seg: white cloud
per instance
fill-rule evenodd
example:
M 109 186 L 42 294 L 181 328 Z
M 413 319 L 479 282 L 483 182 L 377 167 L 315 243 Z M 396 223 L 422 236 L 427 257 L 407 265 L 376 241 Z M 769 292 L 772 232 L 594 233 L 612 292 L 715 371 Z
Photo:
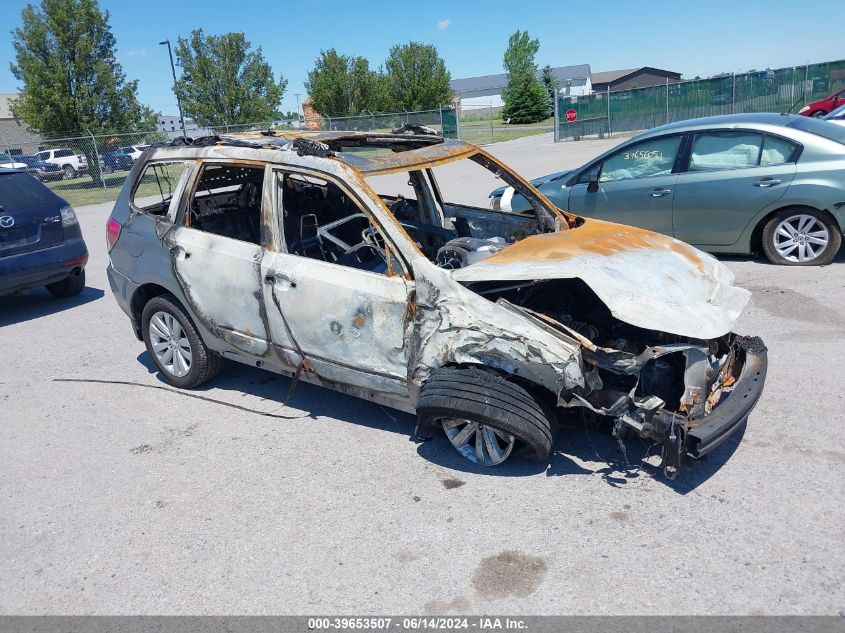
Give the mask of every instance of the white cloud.
M 148 55 L 148 49 L 144 48 L 145 49 L 135 49 L 127 51 L 126 55 L 129 57 L 142 57 Z
M 438 30 L 442 31 L 445 30 L 450 27 L 451 23 L 451 19 L 443 19 L 438 21 L 436 26 Z

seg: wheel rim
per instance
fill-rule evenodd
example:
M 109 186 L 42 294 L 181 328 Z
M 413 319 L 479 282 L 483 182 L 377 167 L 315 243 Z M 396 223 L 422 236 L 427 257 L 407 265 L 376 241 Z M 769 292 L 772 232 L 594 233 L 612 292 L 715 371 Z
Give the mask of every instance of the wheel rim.
M 789 261 L 796 262 L 806 262 L 814 260 L 824 252 L 828 246 L 830 237 L 828 229 L 814 215 L 804 214 L 798 214 L 785 219 L 778 224 L 773 237 L 774 247 L 780 256 Z
M 442 425 L 453 446 L 466 458 L 472 462 L 486 466 L 495 466 L 506 460 L 512 451 L 515 441 L 515 436 L 490 426 L 464 419 L 447 419 L 442 421 Z
M 64 175 L 66 179 L 70 179 L 72 178 L 74 174 L 74 170 L 70 167 L 65 167 L 63 171 L 64 171 Z
M 158 311 L 152 315 L 149 324 L 149 335 L 153 351 L 160 365 L 170 374 L 176 377 L 181 377 L 189 373 L 192 363 L 192 352 L 190 343 L 181 325 L 173 315 L 163 311 Z

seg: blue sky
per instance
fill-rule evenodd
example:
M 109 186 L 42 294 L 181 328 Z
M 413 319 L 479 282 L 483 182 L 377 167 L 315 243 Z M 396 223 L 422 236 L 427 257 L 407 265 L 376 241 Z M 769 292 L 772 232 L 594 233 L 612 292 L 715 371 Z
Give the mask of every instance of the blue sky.
M 541 41 L 537 64 L 557 66 L 590 63 L 593 72 L 646 65 L 681 72 L 685 78 L 755 68 L 788 66 L 845 58 L 842 0 L 816 0 L 810 2 L 716 0 L 706 2 L 609 0 L 572 2 L 540 0 L 509 2 L 459 0 L 414 2 L 371 0 L 301 0 L 297 2 L 262 0 L 101 0 L 101 5 L 111 13 L 111 26 L 118 42 L 118 57 L 128 78 L 139 80 L 139 95 L 144 103 L 167 114 L 176 112 L 166 48 L 157 44 L 162 39 L 188 35 L 192 29 L 201 27 L 208 33 L 243 31 L 254 46 L 260 46 L 277 74 L 281 73 L 290 81 L 281 109 L 294 110 L 297 93 L 304 94 L 303 82 L 320 50 L 333 47 L 342 53 L 366 56 L 375 68 L 383 61 L 391 44 L 415 40 L 435 44 L 454 78 L 501 72 L 501 60 L 510 32 L 524 28 Z M 0 21 L 4 32 L 0 45 L 0 92 L 14 92 L 19 86 L 8 67 L 14 56 L 9 31 L 20 24 L 20 10 L 28 3 L 24 0 L 1 0 Z

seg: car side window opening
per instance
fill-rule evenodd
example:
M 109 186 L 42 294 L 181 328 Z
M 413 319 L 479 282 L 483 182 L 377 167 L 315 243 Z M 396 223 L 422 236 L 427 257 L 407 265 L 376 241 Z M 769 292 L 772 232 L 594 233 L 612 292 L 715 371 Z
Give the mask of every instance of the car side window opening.
M 763 141 L 763 135 L 759 133 L 741 132 L 708 132 L 695 135 L 692 146 L 689 165 L 689 171 L 704 171 L 721 170 L 754 167 L 759 164 Z
M 264 167 L 234 163 L 230 164 L 204 164 L 185 215 L 185 225 L 191 228 L 213 234 L 259 245 L 261 244 L 261 211 L 264 176 Z
M 401 265 L 377 228 L 359 203 L 334 182 L 307 174 L 291 172 L 277 172 L 276 176 L 281 202 L 283 236 L 288 253 L 379 274 L 390 274 L 401 269 Z
M 155 162 L 147 164 L 142 174 L 136 183 L 132 197 L 132 205 L 135 210 L 152 215 L 163 216 L 167 213 L 174 190 L 180 179 L 192 163 L 188 161 L 171 161 L 169 162 Z
M 769 135 L 764 135 L 763 149 L 761 153 L 760 162 L 760 166 L 771 166 L 784 164 L 793 161 L 798 148 L 798 144 L 790 140 Z
M 680 135 L 650 139 L 625 147 L 603 161 L 600 169 L 599 182 L 608 182 L 671 174 L 678 153 L 682 138 Z M 589 179 L 589 169 L 583 176 L 586 183 Z

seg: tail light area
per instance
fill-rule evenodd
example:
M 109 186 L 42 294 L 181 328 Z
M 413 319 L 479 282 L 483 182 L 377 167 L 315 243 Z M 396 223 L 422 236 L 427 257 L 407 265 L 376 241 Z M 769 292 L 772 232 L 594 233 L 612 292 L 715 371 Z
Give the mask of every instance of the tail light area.
M 116 220 L 112 218 L 109 218 L 106 225 L 106 232 L 107 248 L 109 252 L 111 251 L 118 239 L 122 228 L 122 225 Z

